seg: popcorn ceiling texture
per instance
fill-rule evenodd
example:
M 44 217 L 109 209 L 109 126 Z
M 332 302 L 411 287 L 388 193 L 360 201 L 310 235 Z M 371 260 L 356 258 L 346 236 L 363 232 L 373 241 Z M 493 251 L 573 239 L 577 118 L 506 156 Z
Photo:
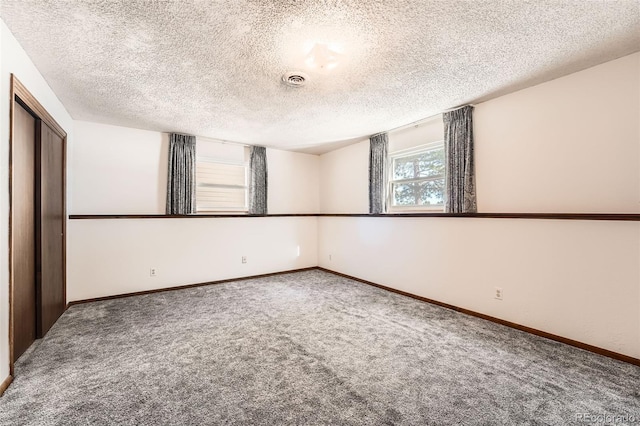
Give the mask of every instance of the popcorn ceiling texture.
M 640 50 L 640 3 L 636 0 L 607 1 L 561 0 L 518 1 L 312 0 L 224 0 L 210 1 L 68 0 L 0 1 L 0 15 L 75 119 L 161 131 L 175 131 L 240 142 L 290 149 L 307 149 L 326 142 L 356 138 L 397 127 L 462 104 L 483 100 L 557 77 Z M 337 68 L 326 72 L 311 68 L 303 61 L 316 42 L 342 51 Z M 285 71 L 303 71 L 310 77 L 306 87 L 290 88 L 280 80 Z

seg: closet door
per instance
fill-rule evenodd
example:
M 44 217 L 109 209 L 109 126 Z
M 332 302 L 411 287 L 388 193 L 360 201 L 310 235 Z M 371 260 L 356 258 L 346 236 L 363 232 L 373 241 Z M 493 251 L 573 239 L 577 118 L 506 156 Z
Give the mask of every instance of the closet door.
M 36 119 L 18 103 L 14 101 L 14 139 L 12 155 L 13 159 L 12 198 L 12 214 L 13 226 L 12 230 L 13 270 L 13 302 L 12 306 L 13 342 L 13 359 L 17 360 L 36 339 L 36 296 L 35 255 L 35 211 L 34 207 L 35 193 L 35 171 Z
M 36 165 L 36 212 L 37 216 L 36 225 L 36 253 L 37 265 L 36 269 L 38 316 L 37 329 L 38 337 L 42 337 L 63 313 L 65 309 L 64 262 L 64 234 L 64 178 L 63 174 L 64 166 L 64 149 L 63 138 L 57 134 L 39 119 L 37 124 Z

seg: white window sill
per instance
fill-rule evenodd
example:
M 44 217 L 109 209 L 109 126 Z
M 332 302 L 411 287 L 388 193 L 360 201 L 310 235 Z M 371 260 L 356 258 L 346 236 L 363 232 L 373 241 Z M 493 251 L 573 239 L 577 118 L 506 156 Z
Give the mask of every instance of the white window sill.
M 393 214 L 400 214 L 407 213 L 405 214 L 416 213 L 445 213 L 444 207 L 437 206 L 439 207 L 421 208 L 399 208 L 397 207 L 388 209 L 386 213 Z

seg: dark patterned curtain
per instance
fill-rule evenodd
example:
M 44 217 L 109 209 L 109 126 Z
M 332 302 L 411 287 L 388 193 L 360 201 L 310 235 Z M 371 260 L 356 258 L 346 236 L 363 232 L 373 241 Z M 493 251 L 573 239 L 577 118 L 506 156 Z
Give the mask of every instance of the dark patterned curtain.
M 250 176 L 249 199 L 249 214 L 260 215 L 267 215 L 267 187 L 268 175 L 267 168 L 266 147 L 252 146 L 250 153 Z
M 369 214 L 381 214 L 385 213 L 386 199 L 386 187 L 388 147 L 388 137 L 387 133 L 382 133 L 370 137 L 369 181 Z
M 195 136 L 177 134 L 171 133 L 169 141 L 169 156 L 166 207 L 166 214 L 174 215 L 176 214 L 183 215 L 195 213 L 195 196 L 196 140 Z
M 473 123 L 472 117 L 473 113 L 473 106 L 466 106 L 459 109 L 452 111 L 443 114 L 445 130 L 445 137 L 444 141 L 446 164 L 445 195 L 445 212 L 450 213 L 473 213 L 477 212 L 475 187 L 474 158 Z

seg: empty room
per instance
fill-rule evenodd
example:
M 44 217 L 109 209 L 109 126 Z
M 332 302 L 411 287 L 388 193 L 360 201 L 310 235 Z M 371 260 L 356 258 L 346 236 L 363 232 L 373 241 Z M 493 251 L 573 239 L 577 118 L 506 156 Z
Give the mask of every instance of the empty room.
M 0 0 L 0 425 L 640 425 L 640 0 L 417 0 Z

